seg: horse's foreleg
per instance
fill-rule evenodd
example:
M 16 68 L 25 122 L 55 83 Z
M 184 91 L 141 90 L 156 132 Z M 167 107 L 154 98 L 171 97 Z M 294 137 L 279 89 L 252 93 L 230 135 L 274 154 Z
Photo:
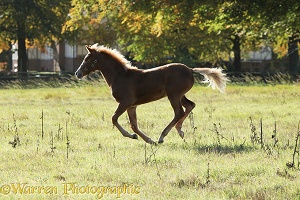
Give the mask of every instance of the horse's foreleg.
M 120 103 L 117 109 L 112 117 L 112 122 L 122 134 L 124 137 L 128 137 L 133 139 L 137 139 L 138 138 L 136 134 L 131 134 L 129 133 L 121 127 L 121 126 L 118 122 L 118 120 L 119 116 L 123 114 L 126 110 L 128 107 L 125 106 L 121 104 Z
M 131 107 L 127 109 L 127 111 L 129 118 L 132 130 L 136 133 L 146 142 L 150 144 L 155 144 L 155 143 L 152 139 L 147 136 L 141 131 L 139 130 L 137 122 L 136 109 L 136 107 Z
M 182 139 L 183 137 L 184 139 L 184 132 L 181 130 L 182 126 L 183 123 L 186 118 L 193 109 L 195 107 L 195 103 L 191 101 L 184 96 L 183 96 L 181 100 L 182 105 L 185 107 L 185 112 L 183 117 L 176 123 L 175 128 L 177 129 L 178 133 Z
M 169 98 L 171 104 L 174 110 L 175 115 L 173 119 L 169 124 L 163 131 L 160 136 L 158 143 L 162 143 L 164 142 L 164 138 L 174 126 L 184 115 L 184 112 L 181 104 L 180 99 L 175 98 L 174 100 L 171 98 Z

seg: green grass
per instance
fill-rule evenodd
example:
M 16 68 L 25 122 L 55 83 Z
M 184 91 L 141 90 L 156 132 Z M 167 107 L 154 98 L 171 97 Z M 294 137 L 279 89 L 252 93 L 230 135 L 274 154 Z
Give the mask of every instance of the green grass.
M 37 88 L 19 87 L 0 90 L 0 122 L 1 138 L 0 153 L 1 157 L 0 168 L 0 199 L 98 199 L 102 195 L 92 194 L 107 189 L 102 199 L 118 199 L 117 191 L 121 191 L 125 184 L 127 194 L 120 194 L 121 199 L 300 199 L 300 170 L 286 167 L 286 162 L 291 162 L 300 118 L 299 100 L 300 92 L 299 84 L 284 85 L 246 86 L 229 85 L 225 95 L 206 87 L 195 85 L 186 96 L 197 104 L 192 115 L 184 122 L 185 140 L 180 139 L 175 129 L 170 132 L 162 145 L 156 146 L 145 145 L 144 141 L 124 138 L 111 123 L 111 117 L 117 105 L 104 83 L 94 82 L 90 84 L 61 84 L 56 88 L 49 84 Z M 137 107 L 139 127 L 153 139 L 157 140 L 161 132 L 173 117 L 173 112 L 167 98 Z M 262 150 L 260 143 L 251 141 L 250 116 L 258 134 L 260 134 L 260 119 L 262 119 L 264 147 Z M 18 186 L 40 187 L 40 192 L 35 191 L 29 194 L 15 194 L 13 188 Z M 120 117 L 119 122 L 126 130 L 131 131 L 126 114 Z M 273 130 L 275 121 L 278 143 L 274 146 Z M 44 116 L 44 139 L 41 135 L 42 111 Z M 14 149 L 11 143 L 17 136 L 20 142 Z M 68 190 L 72 182 L 78 187 L 71 191 L 64 191 L 66 186 Z M 8 195 L 4 194 L 7 183 L 11 190 Z M 68 149 L 66 133 L 70 143 Z

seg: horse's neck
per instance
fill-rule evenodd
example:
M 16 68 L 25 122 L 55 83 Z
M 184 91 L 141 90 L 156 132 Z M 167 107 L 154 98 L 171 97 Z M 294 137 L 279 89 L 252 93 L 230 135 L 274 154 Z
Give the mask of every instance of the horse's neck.
M 105 62 L 104 64 L 103 62 L 102 69 L 100 70 L 106 81 L 109 87 L 111 87 L 113 81 L 116 75 L 122 71 L 124 70 L 122 68 L 117 65 L 119 64 L 112 62 L 114 63 Z

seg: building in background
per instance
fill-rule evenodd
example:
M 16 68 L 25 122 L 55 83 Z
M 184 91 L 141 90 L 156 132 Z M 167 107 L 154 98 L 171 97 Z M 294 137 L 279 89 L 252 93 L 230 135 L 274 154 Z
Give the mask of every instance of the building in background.
M 253 51 L 245 52 L 243 57 L 245 58 L 241 61 L 241 68 L 242 72 L 268 72 L 272 71 L 271 65 L 272 61 L 272 48 L 267 46 L 262 46 L 259 51 Z
M 57 45 L 55 50 L 48 46 L 42 50 L 36 47 L 32 48 L 27 48 L 28 64 L 28 71 L 39 72 L 62 72 L 71 73 L 75 72 L 77 68 L 78 68 L 87 52 L 84 45 L 70 45 L 66 43 L 62 43 Z M 18 47 L 16 43 L 13 47 L 14 52 L 12 55 L 12 67 L 11 72 L 17 72 L 18 54 L 16 50 Z
M 47 47 L 42 50 L 35 48 L 27 48 L 28 62 L 28 70 L 34 72 L 45 72 L 74 73 L 80 65 L 83 59 L 87 52 L 85 46 L 86 45 L 71 45 L 63 42 L 57 45 L 55 51 L 51 47 Z M 242 72 L 272 72 L 277 72 L 279 71 L 284 72 L 287 68 L 272 58 L 272 51 L 271 47 L 266 46 L 257 51 L 243 52 L 243 58 L 241 62 Z M 17 72 L 17 45 L 13 45 L 14 52 L 12 56 L 12 64 L 13 66 L 11 71 Z M 135 64 L 139 67 L 139 62 Z
M 75 72 L 80 65 L 84 57 L 87 53 L 87 51 L 85 47 L 85 45 L 70 45 L 66 43 L 61 43 L 63 44 L 60 44 L 58 49 L 59 57 L 59 65 L 62 71 L 71 73 Z

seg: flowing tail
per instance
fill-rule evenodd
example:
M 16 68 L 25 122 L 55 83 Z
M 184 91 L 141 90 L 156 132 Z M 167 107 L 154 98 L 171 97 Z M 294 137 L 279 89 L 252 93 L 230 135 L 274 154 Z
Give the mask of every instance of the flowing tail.
M 220 92 L 224 93 L 225 91 L 226 84 L 229 80 L 226 76 L 226 74 L 222 72 L 222 69 L 220 68 L 192 68 L 193 72 L 198 73 L 203 75 L 205 79 L 203 82 L 207 83 L 208 82 L 210 87 L 211 86 L 213 89 L 217 88 Z

